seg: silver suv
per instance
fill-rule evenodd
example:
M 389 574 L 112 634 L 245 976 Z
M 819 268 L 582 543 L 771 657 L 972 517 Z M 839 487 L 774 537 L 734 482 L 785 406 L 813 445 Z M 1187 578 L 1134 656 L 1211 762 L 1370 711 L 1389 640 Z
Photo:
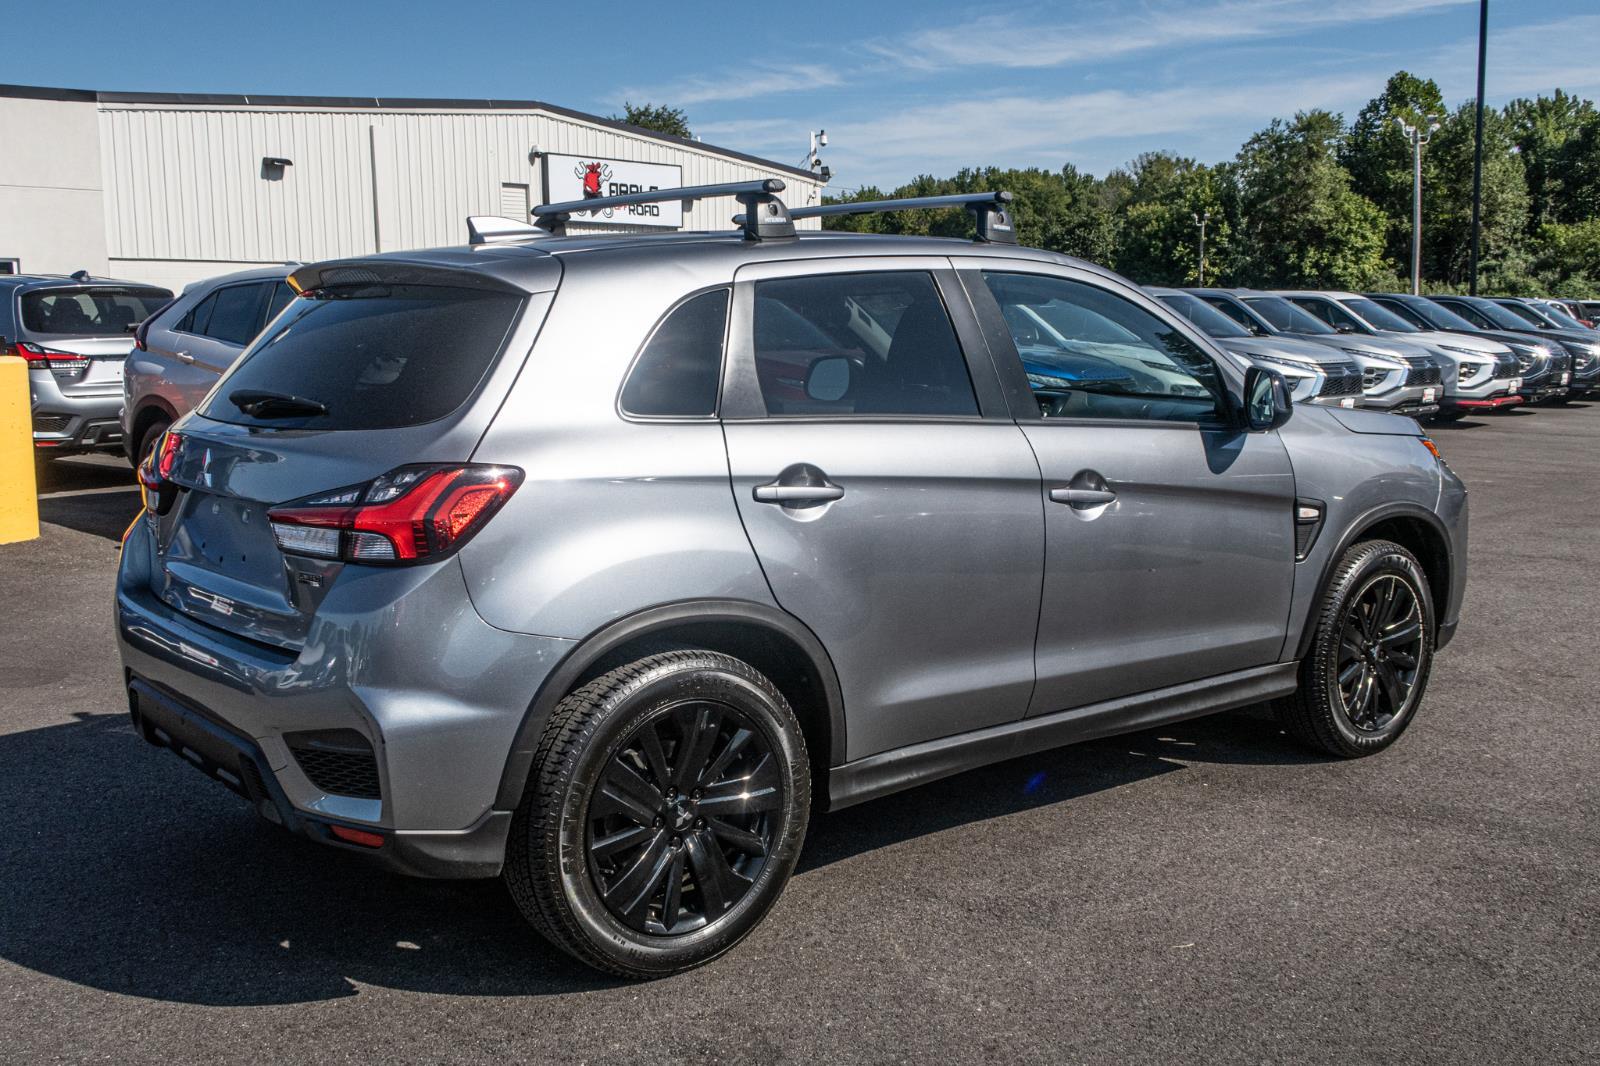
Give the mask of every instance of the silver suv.
M 257 334 L 295 297 L 286 280 L 290 265 L 250 269 L 196 283 L 138 328 L 123 378 L 123 437 L 127 456 L 136 463 L 144 459 L 169 426 L 199 402 Z
M 504 877 L 528 921 L 576 958 L 613 973 L 647 978 L 706 962 L 735 945 L 767 913 L 792 871 L 812 812 L 851 805 L 1001 759 L 1270 699 L 1290 733 L 1330 756 L 1365 756 L 1391 745 L 1417 714 L 1435 651 L 1454 634 L 1466 582 L 1467 492 L 1411 418 L 1293 402 L 1279 373 L 1236 363 L 1182 317 L 1123 278 L 1077 259 L 1014 246 L 1004 194 L 973 197 L 980 241 L 796 232 L 772 181 L 635 194 L 599 204 L 734 193 L 745 199 L 744 232 L 562 237 L 562 218 L 596 201 L 534 209 L 550 235 L 504 220 L 473 223 L 477 245 L 306 265 L 290 275 L 299 296 L 141 467 L 147 511 L 126 536 L 115 599 L 132 719 L 146 739 L 175 750 L 293 832 L 421 876 Z
M 135 341 L 131 330 L 172 298 L 171 291 L 157 287 L 99 278 L 80 272 L 71 276 L 0 276 L 0 354 L 20 356 L 28 363 L 33 442 L 39 458 L 121 447 L 122 379 L 125 357 Z

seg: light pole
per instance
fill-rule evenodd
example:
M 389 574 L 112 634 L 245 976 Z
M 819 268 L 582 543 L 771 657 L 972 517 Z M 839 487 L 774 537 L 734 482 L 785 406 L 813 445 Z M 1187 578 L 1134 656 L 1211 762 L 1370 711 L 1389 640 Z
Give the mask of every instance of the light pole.
M 1209 212 L 1205 211 L 1200 213 L 1193 213 L 1191 217 L 1199 229 L 1199 254 L 1198 285 L 1203 288 L 1205 284 L 1205 269 L 1206 265 L 1205 246 L 1206 227 L 1210 219 Z
M 1472 195 L 1471 236 L 1469 274 L 1469 293 L 1475 296 L 1478 292 L 1478 265 L 1480 241 L 1481 202 L 1486 46 L 1488 22 L 1488 0 L 1480 0 L 1476 106 Z
M 805 161 L 803 165 L 817 175 L 822 182 L 827 183 L 831 178 L 831 169 L 824 164 L 820 156 L 820 149 L 828 145 L 826 129 L 810 132 L 810 146 Z
M 1411 142 L 1413 154 L 1413 214 L 1411 270 L 1411 291 L 1413 295 L 1420 295 L 1421 237 L 1422 196 L 1421 152 L 1441 124 L 1436 120 L 1429 120 L 1425 130 L 1420 125 L 1414 126 L 1398 116 L 1396 121 Z

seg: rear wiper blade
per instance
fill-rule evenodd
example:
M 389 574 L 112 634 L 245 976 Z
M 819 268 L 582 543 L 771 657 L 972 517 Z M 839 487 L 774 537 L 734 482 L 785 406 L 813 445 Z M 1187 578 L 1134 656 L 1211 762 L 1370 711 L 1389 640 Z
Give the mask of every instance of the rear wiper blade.
M 327 406 L 319 401 L 293 395 L 262 390 L 240 389 L 229 393 L 228 400 L 245 413 L 257 417 L 319 416 L 327 413 Z

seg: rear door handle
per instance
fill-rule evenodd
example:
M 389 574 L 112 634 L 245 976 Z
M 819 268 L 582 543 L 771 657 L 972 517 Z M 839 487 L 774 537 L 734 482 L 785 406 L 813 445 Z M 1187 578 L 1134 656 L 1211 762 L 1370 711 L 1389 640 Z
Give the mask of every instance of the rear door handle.
M 1079 508 L 1099 506 L 1113 502 L 1116 498 L 1116 492 L 1106 489 L 1074 488 L 1057 488 L 1050 490 L 1049 496 L 1052 502 L 1065 504 Z
M 178 360 L 186 364 L 193 364 L 195 360 L 193 356 L 188 351 L 177 351 L 174 353 Z
M 833 501 L 843 497 L 845 489 L 836 485 L 784 485 L 775 483 L 754 486 L 754 497 L 757 502 L 786 504 L 795 503 L 813 503 Z

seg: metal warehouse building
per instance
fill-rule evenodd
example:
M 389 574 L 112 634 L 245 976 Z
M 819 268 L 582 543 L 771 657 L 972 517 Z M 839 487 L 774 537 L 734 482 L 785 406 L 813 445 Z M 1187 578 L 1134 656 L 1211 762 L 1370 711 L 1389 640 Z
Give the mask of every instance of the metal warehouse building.
M 0 273 L 69 273 L 77 270 L 171 287 L 253 265 L 464 243 L 469 213 L 528 219 L 529 205 L 582 198 L 614 192 L 782 177 L 790 207 L 819 202 L 822 182 L 809 171 L 535 101 L 387 99 L 126 93 L 0 85 Z M 731 199 L 701 201 L 684 210 L 677 201 L 604 217 L 574 216 L 570 232 L 628 229 L 729 229 L 738 205 Z

